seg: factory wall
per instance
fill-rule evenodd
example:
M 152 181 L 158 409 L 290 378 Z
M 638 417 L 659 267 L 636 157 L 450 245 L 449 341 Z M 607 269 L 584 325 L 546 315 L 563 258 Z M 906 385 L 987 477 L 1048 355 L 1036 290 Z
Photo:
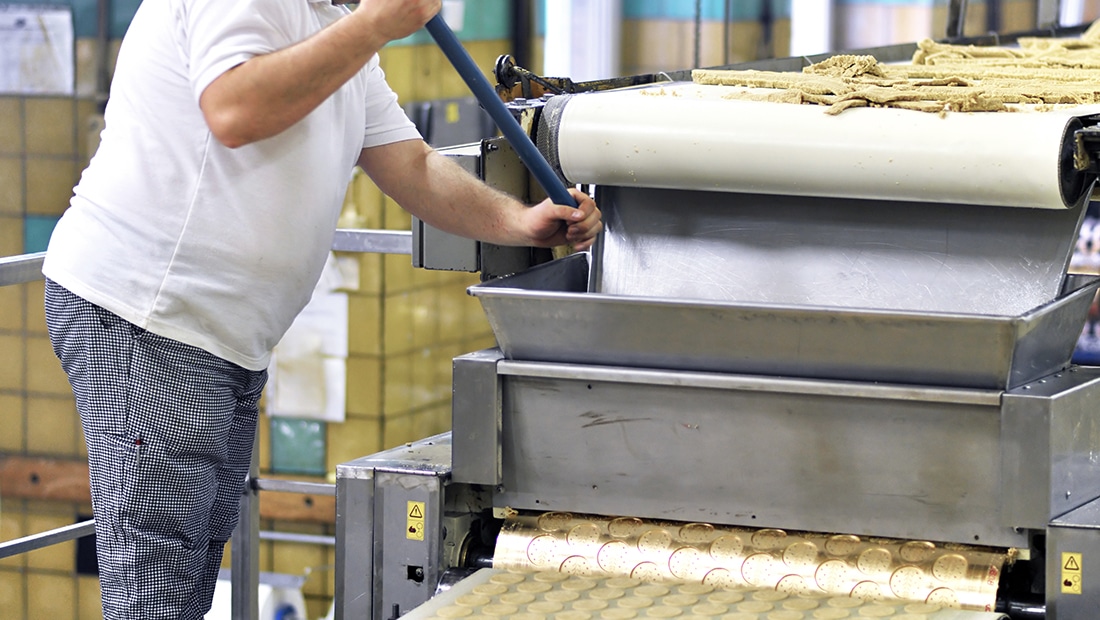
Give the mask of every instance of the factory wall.
M 727 22 L 726 1 L 709 0 L 700 3 L 699 66 L 715 66 L 765 58 L 785 56 L 790 48 L 790 0 L 751 0 L 731 3 Z M 696 7 L 694 2 L 672 2 L 657 0 L 623 0 L 624 20 L 622 34 L 622 73 L 626 75 L 695 68 L 696 36 Z M 729 41 L 722 41 L 728 30 Z
M 285 476 L 320 481 L 330 478 L 336 464 L 450 429 L 451 358 L 459 354 L 493 345 L 493 338 L 476 299 L 465 295 L 465 287 L 478 281 L 474 274 L 414 270 L 408 255 L 348 254 L 359 263 L 359 280 L 349 288 L 349 345 L 346 420 L 342 424 L 260 418 L 260 462 L 265 475 L 280 468 L 273 444 L 300 461 L 303 450 L 316 460 L 319 475 Z M 0 96 L 0 257 L 44 250 L 55 222 L 67 206 L 71 191 L 96 144 L 101 119 L 95 99 L 95 1 L 73 0 L 77 71 L 74 97 Z M 43 283 L 0 287 L 0 466 L 6 456 L 28 456 L 85 461 L 86 455 L 72 394 L 48 343 L 43 313 Z M 13 619 L 87 620 L 101 617 L 97 579 L 76 573 L 76 541 L 0 561 L 0 618 Z M 382 65 L 403 103 L 466 96 L 466 86 L 428 39 L 418 36 L 389 45 L 381 54 Z M 264 542 L 260 550 L 261 570 L 308 577 L 303 586 L 311 619 L 327 614 L 333 592 L 334 550 L 316 545 Z M 0 497 L 0 540 L 10 540 L 91 518 L 90 504 Z M 348 188 L 343 225 L 408 231 L 410 216 L 384 197 L 364 175 L 358 175 Z M 459 33 L 480 67 L 492 67 L 497 55 L 507 51 L 507 0 L 467 0 L 467 12 L 499 15 L 495 21 L 468 17 L 466 30 Z M 132 0 L 114 0 L 109 58 L 112 65 L 121 37 L 138 3 Z M 261 528 L 331 536 L 332 525 L 265 520 Z
M 697 5 L 700 19 L 697 44 L 696 27 L 697 3 L 662 0 L 623 0 L 622 71 L 624 75 L 683 69 L 699 66 L 707 67 L 789 55 L 792 35 L 792 0 L 747 0 L 728 3 L 724 0 L 704 0 Z M 832 51 L 856 49 L 915 41 L 925 38 L 945 38 L 949 0 L 834 0 L 830 38 Z M 1037 0 L 969 0 L 964 35 L 978 35 L 990 32 L 1019 32 L 1036 28 Z M 1082 22 L 1090 22 L 1100 17 L 1100 1 L 1086 0 L 1082 5 Z
M 852 49 L 919 40 L 923 38 L 944 38 L 946 34 L 949 3 L 945 0 L 841 0 L 837 5 L 833 24 L 835 49 Z M 1038 6 L 1037 0 L 998 0 L 996 10 L 989 0 L 972 0 L 968 2 L 964 35 L 978 35 L 990 32 L 1017 32 L 1035 29 Z
M 346 420 L 340 423 L 261 419 L 259 459 L 264 473 L 291 471 L 273 445 L 293 455 L 313 458 L 305 479 L 325 480 L 339 463 L 449 429 L 452 357 L 492 345 L 493 340 L 478 303 L 464 293 L 476 275 L 414 270 L 407 255 L 348 255 L 359 264 L 359 278 L 347 291 L 349 302 Z M 72 6 L 76 33 L 76 93 L 74 97 L 0 96 L 0 257 L 42 251 L 95 144 L 101 120 L 96 97 L 95 0 L 62 0 L 45 3 Z M 0 288 L 0 466 L 9 455 L 85 460 L 84 446 L 70 389 L 48 345 L 42 310 L 42 282 Z M 94 576 L 76 573 L 77 543 L 72 542 L 0 561 L 0 618 L 99 619 L 99 586 Z M 692 67 L 695 50 L 694 2 L 624 0 L 623 74 Z M 787 54 L 790 34 L 789 1 L 735 2 L 728 44 L 723 45 L 723 2 L 705 1 L 699 49 L 703 66 L 734 62 Z M 403 103 L 466 96 L 466 87 L 428 38 L 421 33 L 382 50 L 382 66 Z M 837 38 L 889 34 L 896 43 L 944 31 L 946 2 L 842 2 L 838 4 Z M 325 614 L 332 597 L 333 549 L 318 546 L 271 542 L 261 544 L 261 570 L 308 576 L 304 586 L 311 619 Z M 0 541 L 72 524 L 91 515 L 89 504 L 0 497 Z M 508 0 L 466 0 L 466 27 L 460 34 L 479 66 L 490 69 L 498 55 L 508 51 Z M 342 225 L 408 231 L 409 217 L 360 174 L 349 185 Z M 139 0 L 113 0 L 108 59 L 112 59 Z M 1031 0 L 1004 3 L 1005 30 L 1028 28 L 1035 3 Z M 262 528 L 332 535 L 331 524 L 265 520 Z M 970 28 L 982 33 L 985 3 L 971 0 Z M 541 47 L 536 41 L 529 67 L 541 69 Z M 914 23 L 929 23 L 926 35 L 905 28 Z
M 96 49 L 94 1 L 73 6 L 76 31 L 76 97 L 32 97 L 0 96 L 0 257 L 44 250 L 54 224 L 67 205 L 72 188 L 86 162 L 96 133 L 89 125 L 97 120 L 94 61 Z M 38 282 L 0 288 L 0 455 L 30 455 L 83 460 L 86 456 L 71 392 L 48 343 L 42 308 L 43 283 Z M 7 618 L 100 618 L 97 578 L 75 573 L 76 543 L 72 542 L 0 561 L 0 616 Z M 0 497 L 0 539 L 7 540 L 68 525 L 91 515 L 90 505 Z M 113 22 L 117 33 L 122 33 L 134 8 L 119 0 Z

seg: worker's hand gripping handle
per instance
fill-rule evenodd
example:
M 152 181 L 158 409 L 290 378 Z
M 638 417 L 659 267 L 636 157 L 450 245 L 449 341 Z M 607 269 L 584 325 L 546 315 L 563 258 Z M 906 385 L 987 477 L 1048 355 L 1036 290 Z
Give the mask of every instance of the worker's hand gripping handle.
M 489 114 L 516 151 L 519 157 L 554 203 L 577 208 L 577 203 L 526 133 L 507 109 L 490 84 L 440 15 L 436 15 L 425 25 L 428 31 L 483 107 Z

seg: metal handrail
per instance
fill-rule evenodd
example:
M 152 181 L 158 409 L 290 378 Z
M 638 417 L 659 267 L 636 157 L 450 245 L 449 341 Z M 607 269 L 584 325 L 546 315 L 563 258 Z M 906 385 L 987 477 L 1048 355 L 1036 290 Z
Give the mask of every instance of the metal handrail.
M 335 251 L 368 253 L 399 254 L 412 254 L 412 231 L 375 230 L 363 229 L 337 229 L 333 240 L 332 249 Z
M 38 252 L 29 254 L 5 257 L 0 257 L 0 286 L 19 284 L 39 280 L 43 278 L 41 271 L 45 256 L 45 252 Z
M 336 496 L 336 485 L 327 483 L 319 483 L 277 479 L 267 478 L 257 478 L 253 480 L 254 489 L 259 490 L 264 490 L 276 492 L 284 492 L 302 494 Z
M 1 543 L 0 544 L 0 559 L 33 551 L 50 546 L 66 542 L 94 534 L 94 520 L 88 520 L 82 522 Z
M 402 231 L 371 229 L 336 229 L 332 245 L 334 251 L 366 253 L 401 254 L 412 254 L 412 232 Z M 44 279 L 41 270 L 47 252 L 38 252 L 28 254 L 0 257 L 0 286 L 14 285 Z
M 365 253 L 412 254 L 412 232 L 406 231 L 359 229 L 336 229 L 332 246 L 333 251 Z M 95 519 L 0 543 L 0 559 L 29 552 L 95 534 Z M 261 490 L 311 495 L 336 496 L 335 484 L 265 479 L 257 476 L 252 478 L 242 497 L 242 513 L 255 509 L 255 502 L 251 499 Z M 46 253 L 40 252 L 0 258 L 0 287 L 43 280 L 42 268 Z M 252 519 L 242 514 L 240 523 L 250 525 L 244 532 L 247 538 L 246 547 L 252 547 L 253 540 L 264 540 L 335 546 L 335 537 L 258 530 Z M 246 590 L 235 592 L 234 609 L 256 609 L 258 593 L 240 586 L 252 581 L 253 572 L 258 574 L 254 566 L 244 565 L 243 570 L 235 571 L 231 578 L 232 590 Z
M 271 531 L 266 530 L 259 532 L 259 540 L 282 542 L 305 544 L 313 544 L 321 546 L 336 546 L 336 536 L 313 535 L 289 532 Z

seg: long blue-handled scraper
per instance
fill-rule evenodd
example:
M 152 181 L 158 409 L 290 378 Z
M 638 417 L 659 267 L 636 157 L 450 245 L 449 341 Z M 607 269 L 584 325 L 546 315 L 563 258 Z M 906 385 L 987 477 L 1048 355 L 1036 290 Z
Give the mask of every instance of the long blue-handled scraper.
M 437 14 L 425 26 L 430 34 L 481 104 L 516 151 L 519 157 L 554 203 L 577 208 L 577 203 L 526 133 L 499 98 L 493 88 L 442 17 Z

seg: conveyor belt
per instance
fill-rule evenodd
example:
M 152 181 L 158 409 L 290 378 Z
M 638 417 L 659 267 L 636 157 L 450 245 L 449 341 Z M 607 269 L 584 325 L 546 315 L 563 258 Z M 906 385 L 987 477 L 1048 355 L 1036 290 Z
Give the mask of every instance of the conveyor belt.
M 1006 113 L 950 113 L 942 117 L 924 112 L 883 108 L 860 108 L 833 117 L 821 107 L 724 98 L 734 87 L 670 83 L 641 88 L 552 98 L 547 102 L 539 131 L 540 147 L 566 180 L 573 183 L 807 196 L 1065 209 L 1076 205 L 1091 191 L 1091 178 L 1074 172 L 1072 132 L 1082 125 L 1081 119 L 1100 113 L 1099 106 L 1074 106 L 1050 111 Z
M 483 569 L 404 616 L 405 620 L 420 620 L 438 618 L 509 618 L 513 620 L 588 620 L 592 619 L 625 620 L 636 618 L 720 618 L 724 620 L 838 620 L 846 618 L 891 618 L 895 620 L 999 620 L 1007 617 L 999 613 L 956 610 L 925 603 L 890 604 L 843 597 L 806 596 L 792 595 L 774 590 L 728 591 L 701 584 L 681 585 L 650 584 L 624 577 L 575 577 L 553 572 L 522 573 Z

